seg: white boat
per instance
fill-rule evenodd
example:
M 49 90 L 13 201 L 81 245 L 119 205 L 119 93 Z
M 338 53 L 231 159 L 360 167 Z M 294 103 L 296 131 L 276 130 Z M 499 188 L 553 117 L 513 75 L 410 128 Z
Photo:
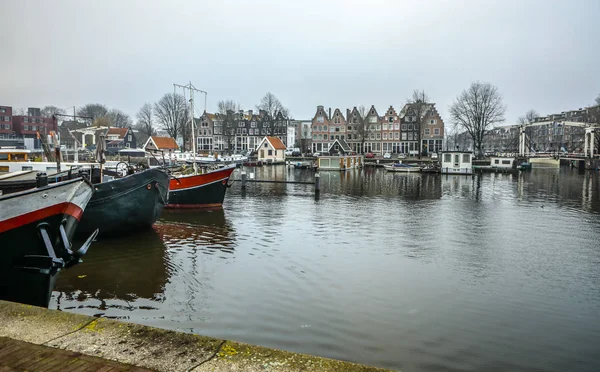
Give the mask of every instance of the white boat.
M 396 164 L 388 165 L 384 165 L 384 167 L 387 171 L 391 172 L 395 172 L 412 173 L 421 172 L 421 168 L 417 166 L 407 164 L 399 163 L 394 163 Z

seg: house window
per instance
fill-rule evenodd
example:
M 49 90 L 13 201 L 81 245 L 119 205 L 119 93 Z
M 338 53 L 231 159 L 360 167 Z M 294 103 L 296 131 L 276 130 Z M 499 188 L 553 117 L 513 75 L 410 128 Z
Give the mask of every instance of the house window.
M 372 123 L 376 123 L 377 121 L 377 117 L 373 116 L 372 115 L 369 119 L 369 122 Z
M 402 140 L 406 141 L 407 139 L 407 134 L 408 133 L 404 132 L 402 134 Z
M 398 140 L 399 138 L 399 134 L 400 133 L 396 132 L 394 134 L 394 139 Z
M 429 122 L 430 125 L 435 125 L 436 124 L 436 120 L 435 119 L 431 119 Z
M 23 122 L 29 122 L 29 118 L 25 117 L 23 118 Z
M 440 134 L 440 130 L 439 128 L 435 128 L 434 130 L 434 134 L 437 136 L 441 135 Z
M 126 143 L 125 146 L 126 148 L 130 148 L 130 143 Z
M 402 129 L 403 131 L 407 130 L 407 124 L 402 124 Z
M 328 129 L 327 125 L 324 125 L 323 127 L 323 131 L 327 131 Z
M 348 126 L 347 129 L 349 131 L 351 131 L 352 130 L 352 126 Z
M 278 154 L 278 150 L 275 150 L 275 156 L 279 155 Z
M 317 122 L 319 123 L 323 123 L 324 121 L 324 117 L 322 116 L 318 116 L 317 118 Z
M 381 139 L 381 134 L 379 133 L 376 134 L 376 139 L 379 140 Z
M 382 127 L 383 130 L 388 130 L 388 125 L 387 124 L 383 124 Z
M 268 155 L 270 156 L 274 155 L 272 154 L 273 150 L 270 149 L 268 151 Z
M 252 123 L 251 121 L 251 126 L 252 128 L 256 128 L 257 124 L 254 120 Z
M 413 125 L 412 124 L 408 124 L 408 130 L 413 130 Z
M 388 120 L 389 120 L 389 123 L 393 123 L 393 118 L 391 115 Z
M 0 113 L 5 113 L 6 111 L 6 109 L 4 108 L 0 108 Z
M 334 141 L 332 140 L 334 140 L 334 136 L 332 135 L 330 135 L 330 140 Z
M 128 135 L 128 141 L 130 141 L 131 143 L 132 139 L 132 135 Z
M 245 123 L 243 122 L 239 122 L 238 125 L 238 127 L 244 127 L 245 125 Z
M 352 135 L 350 134 L 348 134 L 347 137 L 348 140 L 351 140 L 352 139 Z
M 387 140 L 388 137 L 387 132 L 384 132 L 383 135 L 383 139 L 386 140 Z
M 264 146 L 265 148 L 269 146 L 268 145 L 265 141 Z
M 430 135 L 430 130 L 431 129 L 427 128 L 425 130 L 425 135 Z
M 408 140 L 411 141 L 413 140 L 413 132 L 409 132 L 408 135 Z
M 339 132 L 340 130 L 340 128 L 339 127 L 335 127 L 335 132 Z

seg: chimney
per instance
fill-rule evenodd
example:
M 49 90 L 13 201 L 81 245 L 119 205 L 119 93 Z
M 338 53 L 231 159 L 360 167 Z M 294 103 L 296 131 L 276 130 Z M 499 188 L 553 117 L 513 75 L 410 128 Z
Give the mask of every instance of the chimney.
M 328 119 L 331 120 L 331 108 L 329 108 L 329 115 Z
M 346 119 L 348 120 L 350 116 L 351 112 L 350 108 L 349 110 L 348 108 L 346 111 Z

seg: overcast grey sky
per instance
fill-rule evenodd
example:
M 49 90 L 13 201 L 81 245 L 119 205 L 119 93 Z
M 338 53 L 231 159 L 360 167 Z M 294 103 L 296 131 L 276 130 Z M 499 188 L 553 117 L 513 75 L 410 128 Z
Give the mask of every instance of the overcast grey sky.
M 353 106 L 375 104 L 380 113 L 390 105 L 400 108 L 414 89 L 424 89 L 436 104 L 448 124 L 448 107 L 454 98 L 474 80 L 490 82 L 498 87 L 507 106 L 507 124 L 511 124 L 528 109 L 533 108 L 544 114 L 588 106 L 600 91 L 600 0 L 409 1 L 355 0 L 262 0 L 132 1 L 0 0 L 0 51 L 0 103 L 17 107 L 40 107 L 50 104 L 64 108 L 98 102 L 134 115 L 143 103 L 157 101 L 164 93 L 173 92 L 173 83 L 193 82 L 198 88 L 208 91 L 208 109 L 213 112 L 219 99 L 233 99 L 250 110 L 268 90 L 276 94 L 297 119 L 310 118 L 319 104 L 344 110 Z

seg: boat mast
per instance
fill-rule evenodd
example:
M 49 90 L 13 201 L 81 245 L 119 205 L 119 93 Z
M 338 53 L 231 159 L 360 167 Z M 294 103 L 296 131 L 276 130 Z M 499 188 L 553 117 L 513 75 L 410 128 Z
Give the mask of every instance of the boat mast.
M 189 90 L 190 94 L 190 108 L 191 114 L 190 112 L 191 119 L 192 141 L 192 147 L 193 165 L 195 174 L 197 174 L 196 154 L 196 150 L 197 146 L 195 134 L 194 111 L 194 91 L 202 93 L 205 95 L 205 112 L 206 110 L 206 100 L 207 92 L 202 90 L 196 89 L 190 81 L 188 85 L 184 85 L 174 84 L 174 88 L 179 87 L 184 90 L 184 98 L 185 96 L 185 89 Z

